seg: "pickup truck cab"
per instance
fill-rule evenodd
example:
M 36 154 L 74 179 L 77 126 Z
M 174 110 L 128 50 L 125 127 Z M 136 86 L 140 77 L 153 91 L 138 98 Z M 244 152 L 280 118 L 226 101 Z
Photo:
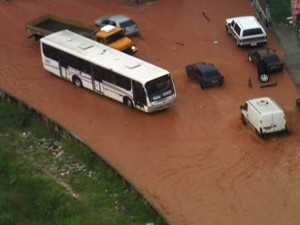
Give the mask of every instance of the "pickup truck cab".
M 137 52 L 137 48 L 133 41 L 129 38 L 124 35 L 124 30 L 119 27 L 118 27 L 111 25 L 104 25 L 96 34 L 96 40 L 101 43 L 109 46 L 113 48 L 129 54 L 133 54 Z
M 240 16 L 242 17 L 237 17 L 226 19 L 226 32 L 234 38 L 237 46 L 256 46 L 259 44 L 266 44 L 267 42 L 267 35 L 263 27 L 254 16 Z

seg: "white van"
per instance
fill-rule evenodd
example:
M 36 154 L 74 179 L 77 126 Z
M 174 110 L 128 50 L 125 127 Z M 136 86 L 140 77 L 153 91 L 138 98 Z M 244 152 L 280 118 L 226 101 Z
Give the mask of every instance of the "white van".
M 254 16 L 240 16 L 242 17 L 238 17 L 230 18 L 226 19 L 226 30 L 227 34 L 231 35 L 236 41 L 236 45 L 239 46 L 243 46 L 247 45 L 252 46 L 256 46 L 259 44 L 263 44 L 267 43 L 267 36 L 266 32 L 262 26 Z
M 268 97 L 259 98 L 248 100 L 241 106 L 241 115 L 243 123 L 251 125 L 252 127 L 259 136 L 263 136 L 265 134 L 287 131 L 287 126 L 285 114 L 283 110 L 272 98 Z

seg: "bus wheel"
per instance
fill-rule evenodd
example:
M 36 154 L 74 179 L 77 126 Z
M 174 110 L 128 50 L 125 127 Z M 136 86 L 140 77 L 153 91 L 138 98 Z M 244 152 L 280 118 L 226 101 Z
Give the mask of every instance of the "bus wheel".
M 131 100 L 128 98 L 124 98 L 124 104 L 126 104 L 129 108 L 133 108 L 133 104 Z
M 76 87 L 82 87 L 82 83 L 80 79 L 77 77 L 73 77 L 73 83 L 74 83 Z

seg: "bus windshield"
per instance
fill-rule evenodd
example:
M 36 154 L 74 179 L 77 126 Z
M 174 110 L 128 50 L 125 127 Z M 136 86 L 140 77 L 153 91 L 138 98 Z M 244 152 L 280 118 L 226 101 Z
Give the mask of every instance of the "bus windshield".
M 150 101 L 156 101 L 164 98 L 173 94 L 174 94 L 174 89 L 172 81 L 170 75 L 166 75 L 164 76 L 148 82 L 145 86 L 148 94 L 149 96 Z

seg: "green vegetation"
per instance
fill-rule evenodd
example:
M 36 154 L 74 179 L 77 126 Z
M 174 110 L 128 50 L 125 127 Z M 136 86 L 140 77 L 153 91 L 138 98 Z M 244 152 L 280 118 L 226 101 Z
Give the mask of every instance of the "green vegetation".
M 291 16 L 291 1 L 289 0 L 271 0 L 273 1 L 268 1 L 270 2 L 269 4 L 270 8 L 270 12 L 272 16 L 273 21 L 278 22 L 285 22 L 286 18 L 290 16 Z
M 89 149 L 78 142 L 69 138 L 60 136 L 35 116 L 28 108 L 18 104 L 12 104 L 6 101 L 0 101 L 0 224 L 4 225 L 99 225 L 140 225 L 145 224 L 166 225 L 163 219 L 139 193 L 111 168 Z

